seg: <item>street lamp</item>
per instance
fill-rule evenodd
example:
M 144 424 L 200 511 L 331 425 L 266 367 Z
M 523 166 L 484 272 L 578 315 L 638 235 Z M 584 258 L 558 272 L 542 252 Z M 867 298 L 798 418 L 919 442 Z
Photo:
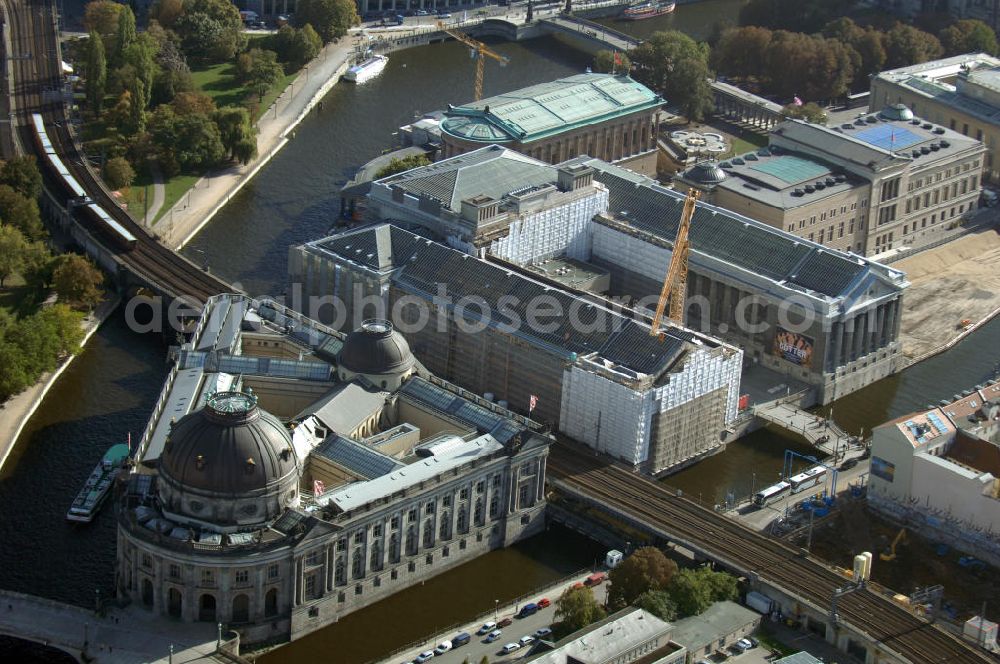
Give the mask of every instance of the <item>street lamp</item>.
M 498 619 L 498 608 L 499 600 L 495 598 L 495 621 L 499 620 Z

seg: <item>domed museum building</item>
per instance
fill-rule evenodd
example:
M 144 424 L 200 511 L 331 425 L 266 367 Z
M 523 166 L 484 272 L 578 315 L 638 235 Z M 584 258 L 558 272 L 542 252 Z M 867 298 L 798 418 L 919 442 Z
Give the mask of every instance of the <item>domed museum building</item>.
M 140 446 L 132 471 L 118 493 L 118 594 L 153 612 L 182 621 L 220 622 L 240 632 L 244 644 L 290 640 L 489 550 L 508 545 L 543 528 L 545 458 L 550 440 L 533 422 L 428 374 L 412 355 L 406 341 L 387 321 L 368 321 L 346 337 L 301 317 L 292 326 L 280 306 L 231 295 L 211 299 L 198 332 L 181 350 Z

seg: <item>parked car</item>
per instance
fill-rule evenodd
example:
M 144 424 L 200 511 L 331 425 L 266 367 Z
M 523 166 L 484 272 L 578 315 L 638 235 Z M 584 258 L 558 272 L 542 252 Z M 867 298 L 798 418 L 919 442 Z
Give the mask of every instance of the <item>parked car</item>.
M 439 656 L 444 654 L 452 649 L 452 642 L 447 640 L 442 642 L 435 648 L 434 653 L 435 656 Z
M 533 635 L 538 639 L 544 638 L 549 636 L 552 632 L 551 628 L 547 627 L 544 627 L 537 630 Z
M 546 608 L 551 605 L 551 601 L 547 598 L 541 598 L 536 603 L 539 609 Z
M 743 638 L 737 641 L 737 643 L 744 651 L 752 649 L 754 646 L 750 640 L 746 638 Z
M 525 635 L 520 638 L 519 641 L 520 646 L 524 647 L 530 644 L 535 641 L 535 637 L 531 635 Z
M 436 18 L 441 19 L 448 19 L 453 18 L 451 14 L 447 12 L 438 13 Z
M 499 621 L 497 624 L 498 627 L 505 627 L 509 626 L 513 623 L 513 619 L 509 616 L 507 616 Z
M 504 645 L 501 651 L 504 654 L 509 654 L 517 650 L 521 647 L 518 643 L 509 643 Z
M 750 649 L 758 647 L 759 643 L 758 640 L 751 636 L 750 636 L 745 639 L 750 643 Z
M 488 633 L 492 631 L 497 627 L 496 623 L 492 621 L 488 621 L 483 624 L 476 632 L 477 635 L 483 635 Z
M 499 639 L 502 633 L 500 629 L 496 629 L 487 634 L 485 641 L 487 643 L 491 643 Z
M 584 583 L 587 586 L 591 586 L 591 587 L 599 585 L 605 581 L 608 575 L 604 572 L 598 572 L 588 576 Z
M 457 648 L 466 644 L 470 642 L 471 638 L 469 634 L 465 632 L 461 632 L 453 637 L 451 640 L 452 647 Z
M 416 17 L 417 16 L 428 16 L 429 12 L 428 11 L 423 9 L 420 9 L 415 12 Z
M 419 654 L 414 660 L 415 664 L 422 664 L 426 662 L 434 657 L 434 651 L 426 651 Z
M 517 614 L 519 618 L 524 618 L 530 616 L 534 614 L 538 611 L 539 607 L 536 603 L 528 603 L 523 606 Z
M 856 458 L 849 458 L 842 462 L 839 467 L 839 471 L 845 471 L 850 469 L 856 466 L 860 461 Z

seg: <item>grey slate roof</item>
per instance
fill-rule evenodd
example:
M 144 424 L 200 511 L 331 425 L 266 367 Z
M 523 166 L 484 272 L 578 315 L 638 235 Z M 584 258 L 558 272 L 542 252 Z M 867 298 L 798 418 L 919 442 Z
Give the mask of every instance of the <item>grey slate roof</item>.
M 348 434 L 384 405 L 388 392 L 367 390 L 357 380 L 339 384 L 332 390 L 295 417 L 296 421 L 314 415 L 329 430 L 343 434 Z
M 699 204 L 691 224 L 690 235 L 693 262 L 697 261 L 696 253 L 709 256 L 761 275 L 776 282 L 786 282 L 832 297 L 846 295 L 847 289 L 869 269 L 871 264 L 859 257 L 834 251 L 763 224 L 708 205 Z M 634 174 L 620 175 L 621 170 L 600 160 L 584 158 L 584 162 L 596 169 L 595 179 L 609 188 L 609 214 L 635 227 L 672 243 L 675 238 L 683 206 L 683 197 L 680 193 L 659 187 L 651 179 L 637 184 Z
M 546 286 L 524 276 L 418 236 L 395 226 L 385 226 L 391 229 L 393 282 L 404 290 L 432 297 L 438 295 L 438 284 L 445 284 L 453 303 L 465 298 L 482 298 L 491 309 L 490 324 L 511 327 L 512 317 L 505 312 L 513 311 L 521 322 L 526 320 L 528 303 L 545 296 L 564 312 L 577 311 L 580 325 L 573 325 L 568 315 L 541 319 L 537 330 L 526 324 L 518 325 L 511 333 L 567 357 L 595 353 L 640 373 L 655 375 L 671 366 L 685 351 L 690 333 L 671 327 L 662 343 L 649 335 L 649 328 L 621 315 L 582 301 L 566 292 Z M 354 246 L 372 246 L 372 239 L 359 236 L 374 234 L 375 229 L 370 227 L 312 243 L 318 247 L 354 261 L 365 255 L 354 252 Z M 499 299 L 504 296 L 516 298 L 514 306 L 506 310 L 500 307 Z M 467 307 L 465 315 L 473 315 L 478 307 Z M 550 330 L 544 326 L 550 322 L 555 326 Z
M 352 439 L 340 435 L 329 437 L 314 449 L 312 454 L 321 456 L 333 462 L 366 479 L 371 479 L 382 476 L 404 467 L 404 464 L 393 458 Z
M 510 419 L 471 402 L 420 377 L 413 377 L 405 383 L 398 393 L 465 423 L 480 433 L 488 433 L 500 443 L 505 444 L 516 434 L 522 431 L 526 428 Z
M 388 177 L 377 182 L 390 186 L 398 186 L 414 196 L 428 196 L 441 201 L 444 206 L 458 212 L 463 199 L 482 194 L 498 199 L 511 192 L 528 187 L 554 183 L 557 179 L 556 168 L 499 146 L 491 146 L 485 149 L 471 152 L 404 173 Z

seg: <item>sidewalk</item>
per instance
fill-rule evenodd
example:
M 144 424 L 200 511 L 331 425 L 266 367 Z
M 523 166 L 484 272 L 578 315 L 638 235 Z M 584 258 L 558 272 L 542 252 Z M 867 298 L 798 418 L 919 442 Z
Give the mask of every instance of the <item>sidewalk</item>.
M 77 355 L 70 355 L 52 372 L 43 374 L 35 384 L 0 405 L 0 470 L 15 446 L 21 432 L 43 400 L 48 391 Z M 82 323 L 84 330 L 84 337 L 81 343 L 81 349 L 105 320 L 116 310 L 121 299 L 116 295 L 112 299 L 106 300 L 98 306 L 96 310 L 87 316 Z
M 216 649 L 217 633 L 214 625 L 202 623 L 195 624 L 176 622 L 155 618 L 152 613 L 135 606 L 124 609 L 112 609 L 102 618 L 90 610 L 19 593 L 0 591 L 0 632 L 58 648 L 82 659 L 81 654 L 86 651 L 90 662 L 121 664 L 171 661 L 175 664 L 207 659 Z
M 493 662 L 505 644 L 518 641 L 522 636 L 534 634 L 537 629 L 551 626 L 555 621 L 556 601 L 566 589 L 586 578 L 591 570 L 584 570 L 529 594 L 521 601 L 498 607 L 494 612 L 479 616 L 470 622 L 435 635 L 428 636 L 423 642 L 386 656 L 380 662 L 411 662 L 419 653 L 433 649 L 444 640 L 449 640 L 460 632 L 467 632 L 472 638 L 469 643 L 442 655 L 434 657 L 435 664 L 461 664 L 466 658 L 471 662 L 478 662 L 485 656 Z M 500 629 L 502 633 L 500 639 L 488 644 L 483 642 L 485 637 L 475 634 L 485 621 L 497 622 L 507 617 L 513 618 L 513 624 Z M 544 597 L 552 601 L 551 605 L 526 618 L 515 618 L 516 614 L 525 603 L 534 602 Z M 603 606 L 610 583 L 605 582 L 593 588 L 596 600 Z M 508 658 L 513 659 L 519 657 L 516 652 Z

